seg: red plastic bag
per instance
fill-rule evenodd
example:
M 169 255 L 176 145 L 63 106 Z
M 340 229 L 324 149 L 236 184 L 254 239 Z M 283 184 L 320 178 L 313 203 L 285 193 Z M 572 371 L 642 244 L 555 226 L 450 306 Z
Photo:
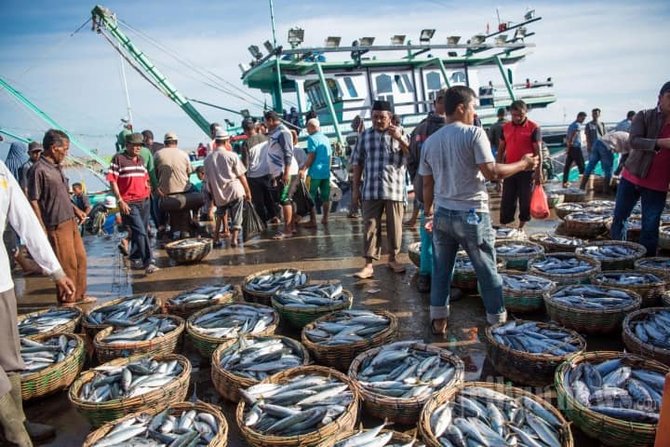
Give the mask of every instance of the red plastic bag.
M 530 212 L 531 216 L 535 219 L 545 219 L 549 217 L 550 213 L 546 194 L 542 185 L 536 185 L 534 188 L 531 199 L 530 208 Z

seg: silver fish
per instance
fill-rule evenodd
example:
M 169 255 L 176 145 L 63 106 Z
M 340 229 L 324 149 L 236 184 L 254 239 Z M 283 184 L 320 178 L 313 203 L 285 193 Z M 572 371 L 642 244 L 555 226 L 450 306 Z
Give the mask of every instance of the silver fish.
M 284 306 L 289 308 L 308 309 L 313 309 L 321 307 L 328 307 L 346 302 L 347 297 L 344 293 L 340 282 L 339 282 L 307 285 L 289 290 L 283 290 L 274 295 L 273 299 Z
M 497 342 L 514 350 L 524 352 L 540 355 L 564 356 L 575 352 L 583 347 L 583 341 L 575 337 L 572 333 L 565 331 L 558 327 L 551 328 L 536 322 L 511 321 L 505 324 L 493 328 L 491 331 L 493 337 Z
M 64 360 L 74 351 L 78 343 L 76 339 L 69 339 L 64 335 L 58 335 L 41 342 L 34 341 L 26 338 L 22 338 L 20 343 L 21 349 L 21 356 L 25 364 L 25 368 L 20 374 L 25 375 L 34 373 L 54 364 Z
M 548 233 L 542 233 L 533 235 L 532 240 L 536 241 L 544 242 L 572 247 L 577 247 L 582 245 L 585 243 L 582 239 L 575 237 L 564 236 L 560 236 Z
M 104 305 L 92 311 L 85 317 L 87 322 L 94 325 L 99 325 L 106 324 L 116 326 L 132 326 L 159 308 L 158 300 L 153 295 L 139 295 L 141 296 L 130 297 L 118 303 L 111 305 Z
M 589 271 L 594 271 L 595 267 L 591 264 L 574 256 L 570 256 L 555 254 L 553 255 L 546 255 L 543 259 L 539 260 L 530 261 L 529 267 L 540 272 L 554 275 L 583 273 Z
M 236 303 L 223 306 L 219 308 L 215 308 L 210 312 L 201 313 L 197 318 L 191 317 L 192 326 L 194 331 L 209 336 L 219 338 L 234 338 L 244 334 L 257 334 L 262 332 L 268 328 L 276 319 L 276 313 L 272 308 L 264 306 L 256 306 L 240 303 Z
M 108 344 L 125 344 L 134 342 L 151 340 L 155 338 L 164 336 L 176 329 L 177 325 L 173 319 L 163 316 L 150 316 L 130 327 L 116 327 L 104 338 L 101 341 Z
M 665 282 L 656 275 L 652 273 L 624 272 L 613 272 L 601 272 L 594 276 L 594 282 L 614 286 L 620 286 L 624 287 L 630 285 L 660 284 Z
M 628 246 L 624 246 L 614 241 L 610 243 L 604 243 L 600 245 L 586 245 L 577 249 L 575 253 L 592 257 L 598 260 L 618 259 L 631 257 L 639 253 L 637 250 Z
M 293 269 L 286 269 L 260 275 L 253 277 L 250 281 L 246 282 L 244 286 L 247 290 L 273 294 L 281 290 L 292 289 L 307 284 L 307 277 L 302 271 Z
M 542 252 L 543 250 L 541 246 L 534 244 L 522 244 L 515 242 L 500 242 L 496 244 L 495 250 L 498 255 L 509 255 L 532 254 L 537 254 Z
M 534 290 L 543 292 L 547 292 L 555 288 L 555 283 L 552 281 L 536 275 L 516 273 L 501 273 L 500 275 L 502 279 L 504 289 L 517 290 Z
M 344 310 L 333 313 L 327 320 L 317 322 L 309 329 L 305 329 L 305 335 L 311 341 L 318 344 L 327 345 L 344 345 L 370 338 L 378 334 L 389 327 L 390 321 L 387 317 L 365 310 Z
M 200 303 L 205 303 L 218 300 L 227 294 L 234 291 L 234 286 L 231 284 L 218 284 L 220 285 L 203 286 L 187 291 L 169 299 L 168 303 L 172 305 L 178 305 Z
M 630 326 L 632 331 L 635 335 L 642 343 L 652 345 L 664 349 L 670 349 L 670 310 L 659 309 L 646 314 L 642 317 L 632 321 Z
M 77 318 L 80 314 L 77 310 L 64 308 L 50 308 L 47 311 L 35 316 L 31 316 L 24 319 L 18 323 L 18 328 L 20 337 L 24 337 L 44 333 L 50 331 L 57 326 L 68 323 Z
M 635 298 L 623 289 L 619 289 L 605 288 L 593 285 L 571 285 L 560 288 L 555 292 L 550 295 L 550 300 L 553 301 L 583 309 L 605 309 L 622 307 L 626 307 L 633 303 Z
M 236 375 L 260 381 L 280 371 L 302 365 L 306 362 L 301 347 L 299 343 L 286 337 L 265 337 L 247 338 L 241 337 L 221 353 L 220 366 L 224 369 Z

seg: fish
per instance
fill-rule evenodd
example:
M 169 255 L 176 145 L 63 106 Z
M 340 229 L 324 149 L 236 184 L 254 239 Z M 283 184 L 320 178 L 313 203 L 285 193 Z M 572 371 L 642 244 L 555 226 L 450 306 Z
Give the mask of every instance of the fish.
M 19 337 L 25 337 L 48 332 L 58 326 L 69 323 L 80 316 L 80 312 L 74 309 L 52 307 L 46 311 L 36 315 L 27 317 L 18 323 Z
M 622 245 L 616 242 L 613 242 L 608 244 L 594 245 L 585 245 L 576 249 L 576 253 L 591 257 L 600 260 L 617 259 L 633 257 L 639 253 L 637 249 Z
M 519 320 L 510 322 L 492 328 L 491 333 L 494 340 L 500 344 L 516 351 L 525 352 L 537 355 L 560 356 L 565 356 L 576 352 L 584 348 L 584 342 L 573 334 L 557 326 L 552 327 L 547 325 L 535 322 L 524 322 Z
M 606 285 L 626 287 L 624 286 L 635 285 L 660 284 L 666 282 L 655 274 L 651 273 L 640 273 L 632 271 L 630 272 L 601 272 L 594 276 L 594 282 Z
M 530 260 L 529 267 L 540 272 L 553 275 L 570 274 L 574 274 L 587 272 L 597 269 L 593 265 L 586 261 L 573 256 L 555 255 L 547 255 L 542 259 L 531 261 Z
M 582 309 L 591 310 L 596 310 L 620 308 L 627 307 L 635 302 L 635 298 L 628 292 L 624 289 L 605 288 L 594 285 L 569 285 L 560 288 L 549 296 L 551 301 Z
M 381 432 L 385 424 L 381 425 L 367 430 L 360 430 L 355 433 L 336 442 L 333 447 L 382 447 L 386 446 L 391 447 L 401 445 L 392 442 L 391 439 L 393 435 L 393 432 Z M 410 442 L 410 446 L 414 444 L 414 442 Z
M 644 314 L 640 317 L 630 322 L 630 329 L 639 341 L 646 345 L 651 345 L 663 349 L 670 349 L 670 310 L 660 309 Z
M 153 339 L 164 336 L 171 332 L 177 328 L 177 324 L 174 319 L 163 316 L 150 316 L 132 326 L 126 327 L 115 327 L 110 333 L 100 340 L 101 342 L 112 345 L 119 344 L 126 344 L 136 342 L 153 340 Z
M 133 326 L 150 314 L 157 310 L 159 306 L 157 299 L 151 295 L 146 294 L 127 298 L 113 305 L 104 305 L 92 310 L 85 318 L 87 323 L 93 325 Z
M 576 237 L 560 236 L 552 234 L 546 233 L 542 233 L 533 235 L 532 239 L 533 241 L 549 243 L 558 245 L 562 245 L 572 247 L 577 247 L 582 245 L 585 243 L 584 240 Z
M 650 269 L 659 270 L 670 271 L 670 258 L 666 257 L 656 257 L 652 258 L 643 258 L 637 261 L 637 266 L 639 270 Z
M 71 339 L 64 335 L 57 335 L 41 342 L 39 342 L 26 338 L 20 339 L 21 356 L 25 364 L 25 368 L 21 371 L 21 375 L 25 376 L 42 370 L 47 367 L 65 360 L 74 351 L 78 344 L 77 340 L 73 338 Z
M 234 291 L 234 286 L 231 284 L 223 284 L 198 287 L 173 297 L 168 300 L 168 304 L 175 306 L 179 305 L 200 303 L 204 304 L 210 302 L 214 302 L 226 295 Z
M 511 290 L 534 290 L 543 292 L 547 292 L 551 290 L 555 287 L 555 283 L 548 279 L 535 275 L 516 273 L 500 273 L 503 283 L 503 288 Z
M 170 244 L 169 248 L 178 248 L 183 249 L 196 248 L 209 243 L 209 239 L 187 238 L 188 239 L 183 239 L 176 242 Z
M 292 289 L 307 284 L 307 276 L 302 271 L 293 269 L 287 269 L 285 270 L 279 270 L 255 276 L 244 284 L 244 288 L 249 291 L 256 292 L 260 292 L 268 294 L 273 294 L 281 290 Z
M 611 219 L 611 215 L 608 213 L 598 213 L 593 210 L 585 210 L 571 213 L 565 217 L 565 221 L 574 221 L 588 223 L 596 223 L 607 224 Z
M 192 329 L 197 333 L 217 338 L 236 338 L 243 334 L 258 334 L 263 332 L 277 320 L 276 312 L 272 308 L 265 306 L 254 306 L 242 303 L 235 303 L 222 306 L 211 311 L 200 314 L 196 317 L 192 316 L 190 320 Z
M 517 242 L 498 242 L 495 247 L 496 253 L 499 255 L 510 255 L 533 254 L 537 254 L 542 252 L 542 247 L 538 245 L 532 244 L 521 244 Z
M 495 240 L 504 239 L 525 239 L 525 233 L 521 232 L 517 229 L 508 227 L 494 227 L 495 233 Z
M 313 309 L 323 307 L 328 307 L 345 303 L 347 299 L 347 295 L 343 291 L 341 283 L 339 281 L 332 283 L 327 283 L 306 285 L 289 290 L 281 290 L 274 295 L 273 299 L 282 305 L 288 308 L 301 309 Z
M 345 345 L 369 339 L 375 336 L 385 330 L 390 326 L 390 319 L 384 315 L 380 315 L 370 311 L 364 310 L 343 310 L 330 314 L 328 319 L 320 321 L 314 322 L 312 326 L 304 329 L 304 333 L 307 338 L 314 343 L 321 345 Z
M 220 358 L 220 366 L 225 370 L 238 376 L 260 381 L 280 371 L 305 364 L 306 359 L 299 343 L 286 337 L 259 337 L 251 338 L 241 337 L 222 352 Z

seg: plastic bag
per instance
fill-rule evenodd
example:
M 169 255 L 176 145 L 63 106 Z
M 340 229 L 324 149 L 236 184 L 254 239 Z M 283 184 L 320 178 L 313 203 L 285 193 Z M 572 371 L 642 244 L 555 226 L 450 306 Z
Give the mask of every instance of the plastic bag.
M 293 201 L 296 206 L 296 214 L 303 217 L 309 215 L 311 211 L 314 207 L 314 202 L 309 193 L 309 191 L 303 179 L 301 179 L 299 184 L 293 197 Z
M 544 190 L 543 186 L 538 184 L 534 188 L 531 199 L 530 208 L 530 212 L 531 216 L 535 219 L 544 219 L 548 218 L 550 214 L 548 202 L 546 194 Z
M 267 224 L 260 217 L 251 202 L 245 201 L 243 205 L 243 218 L 242 227 L 243 241 L 246 241 L 254 237 L 259 235 L 265 231 L 267 227 Z

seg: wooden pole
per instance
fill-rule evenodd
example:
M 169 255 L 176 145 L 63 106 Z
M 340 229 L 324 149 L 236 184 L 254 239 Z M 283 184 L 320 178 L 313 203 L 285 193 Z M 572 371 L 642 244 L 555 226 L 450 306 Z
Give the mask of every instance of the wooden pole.
M 659 420 L 656 433 L 655 447 L 666 447 L 670 446 L 670 372 L 665 376 L 665 381 L 663 397 Z

